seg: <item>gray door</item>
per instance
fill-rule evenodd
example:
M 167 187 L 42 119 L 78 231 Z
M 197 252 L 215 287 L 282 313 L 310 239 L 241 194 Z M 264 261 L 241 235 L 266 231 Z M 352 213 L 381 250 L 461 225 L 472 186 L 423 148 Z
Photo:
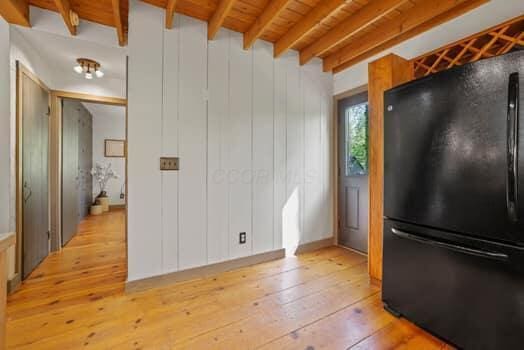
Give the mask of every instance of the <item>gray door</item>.
M 65 246 L 76 233 L 79 220 L 79 167 L 78 156 L 79 152 L 78 141 L 80 111 L 75 101 L 63 100 L 62 105 L 62 245 Z
M 23 258 L 22 273 L 24 280 L 49 253 L 49 223 L 48 168 L 48 141 L 49 93 L 38 84 L 23 74 L 22 91 L 22 169 L 23 221 L 22 225 L 23 239 Z
M 78 137 L 78 149 L 79 177 L 78 220 L 80 221 L 86 217 L 89 213 L 89 209 L 92 203 L 92 177 L 90 173 L 92 166 L 92 117 L 88 110 L 79 102 L 77 102 L 80 110 L 79 128 Z
M 92 165 L 92 116 L 82 103 L 76 100 L 63 99 L 62 102 L 62 244 L 66 245 L 77 232 L 80 221 L 88 215 L 90 206 L 92 202 L 92 178 L 90 172 Z
M 365 253 L 368 251 L 368 113 L 367 92 L 365 92 L 338 101 L 339 155 L 339 232 L 338 238 L 339 244 Z

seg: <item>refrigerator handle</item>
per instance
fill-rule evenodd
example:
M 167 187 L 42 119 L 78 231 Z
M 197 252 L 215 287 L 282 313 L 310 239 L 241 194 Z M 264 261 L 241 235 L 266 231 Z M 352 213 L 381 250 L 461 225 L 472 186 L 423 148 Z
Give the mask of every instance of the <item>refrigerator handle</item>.
M 506 189 L 507 209 L 509 218 L 512 222 L 516 222 L 519 220 L 518 209 L 518 156 L 519 122 L 519 73 L 516 72 L 511 74 L 509 78 L 508 93 L 507 120 L 507 172 Z
M 391 231 L 394 235 L 400 238 L 415 241 L 419 243 L 430 245 L 446 249 L 465 254 L 477 256 L 496 260 L 507 261 L 509 258 L 507 254 L 487 251 L 461 246 L 445 242 L 434 240 L 424 237 L 420 236 L 401 230 L 392 227 Z

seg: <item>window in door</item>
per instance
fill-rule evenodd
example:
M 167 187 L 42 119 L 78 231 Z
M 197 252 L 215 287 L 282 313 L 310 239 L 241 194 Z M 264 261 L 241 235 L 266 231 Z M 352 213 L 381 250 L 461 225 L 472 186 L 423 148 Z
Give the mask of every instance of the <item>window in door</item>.
M 367 175 L 368 171 L 368 102 L 358 104 L 346 107 L 345 116 L 345 124 L 346 128 L 345 133 L 345 152 L 346 154 L 345 161 L 346 176 L 354 176 Z

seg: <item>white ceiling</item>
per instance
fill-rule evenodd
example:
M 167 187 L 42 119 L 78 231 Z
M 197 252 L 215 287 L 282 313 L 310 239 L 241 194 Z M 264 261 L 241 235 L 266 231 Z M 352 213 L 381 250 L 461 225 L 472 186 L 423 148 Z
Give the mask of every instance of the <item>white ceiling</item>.
M 80 78 L 81 76 L 74 72 L 73 68 L 76 63 L 76 59 L 80 57 L 90 58 L 97 61 L 101 64 L 101 68 L 105 75 L 103 79 L 116 79 L 125 80 L 126 74 L 126 49 L 100 45 L 91 41 L 83 40 L 73 37 L 64 36 L 28 28 L 17 27 L 18 31 L 22 34 L 23 38 L 48 62 L 52 63 L 57 73 L 67 75 L 71 79 Z M 93 78 L 93 84 L 97 80 Z
M 95 103 L 81 102 L 87 108 L 94 118 L 105 117 L 114 117 L 119 118 L 117 117 L 125 118 L 125 106 L 106 105 L 106 104 Z

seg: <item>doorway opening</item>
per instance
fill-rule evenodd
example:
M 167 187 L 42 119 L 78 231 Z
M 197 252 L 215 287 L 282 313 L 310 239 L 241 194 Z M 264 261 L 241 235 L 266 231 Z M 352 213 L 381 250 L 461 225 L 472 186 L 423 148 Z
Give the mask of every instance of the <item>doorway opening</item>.
M 114 240 L 121 244 L 117 248 L 119 255 L 126 255 L 127 161 L 126 143 L 127 123 L 127 100 L 120 98 L 114 98 L 50 90 L 40 79 L 17 61 L 17 140 L 16 144 L 17 222 L 17 246 L 15 266 L 17 278 L 12 280 L 10 290 L 14 291 L 22 280 L 28 279 L 52 252 L 57 252 L 68 245 L 77 234 L 83 231 L 83 222 L 94 216 L 112 212 L 103 219 L 104 224 L 94 221 L 95 233 L 86 239 L 96 239 L 102 242 Z M 90 221 L 88 231 L 93 232 L 93 220 Z M 111 232 L 112 236 L 101 237 L 103 232 Z M 65 264 L 60 270 L 73 269 Z M 93 253 L 92 259 L 101 258 Z
M 369 109 L 367 91 L 363 91 L 337 100 L 337 121 L 338 135 L 337 140 L 338 162 L 338 231 L 337 244 L 365 254 L 368 252 L 368 205 L 369 201 L 368 162 L 368 113 Z
M 126 146 L 127 118 L 127 50 L 116 46 L 31 28 L 12 27 L 10 31 L 11 64 L 16 68 L 16 88 L 12 87 L 13 105 L 17 107 L 13 112 L 12 132 L 14 136 L 12 145 L 13 162 L 12 181 L 15 185 L 16 205 L 12 215 L 17 234 L 17 245 L 8 255 L 8 290 L 13 295 L 27 278 L 33 284 L 56 279 L 65 294 L 67 287 L 61 280 L 67 274 L 69 282 L 77 281 L 80 288 L 86 288 L 85 277 L 94 273 L 93 266 L 99 266 L 99 270 L 117 268 L 119 281 L 127 279 L 127 187 Z M 100 196 L 99 182 L 93 180 L 97 162 L 104 174 L 112 174 L 103 188 L 109 197 Z M 117 119 L 119 124 L 108 125 L 108 121 Z M 111 252 L 107 246 L 108 241 L 114 242 Z M 91 233 L 77 238 L 82 231 Z M 102 215 L 94 215 L 102 207 Z M 58 283 L 53 292 L 58 294 Z M 105 156 L 105 147 L 109 153 Z
M 97 102 L 85 96 L 77 96 L 77 98 L 65 97 L 59 97 L 59 105 L 61 126 L 61 197 L 60 229 L 61 247 L 65 246 L 80 232 L 84 221 L 91 216 L 107 215 L 110 211 L 123 211 L 126 207 L 126 110 L 124 101 L 115 101 L 111 104 Z

